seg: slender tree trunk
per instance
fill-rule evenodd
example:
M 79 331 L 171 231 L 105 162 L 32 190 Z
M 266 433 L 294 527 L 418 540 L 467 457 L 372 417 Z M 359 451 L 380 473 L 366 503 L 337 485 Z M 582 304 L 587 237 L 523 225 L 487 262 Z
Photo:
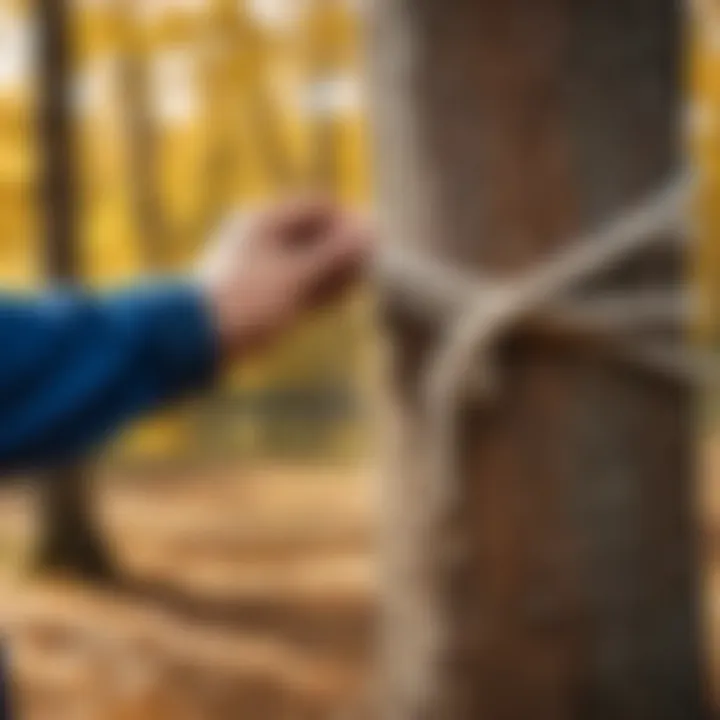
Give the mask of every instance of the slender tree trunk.
M 328 107 L 322 107 L 322 101 L 317 108 L 311 108 L 311 136 L 312 160 L 309 175 L 310 184 L 318 187 L 326 192 L 338 192 L 340 183 L 338 163 L 339 125 L 340 121 L 332 106 L 332 101 L 327 99 Z M 333 13 L 337 11 L 337 4 L 330 0 L 314 0 L 310 7 L 308 24 L 309 28 L 309 83 L 314 86 L 317 92 L 323 92 L 322 86 L 331 83 L 338 75 L 338 55 L 337 40 L 334 33 Z
M 75 282 L 78 268 L 76 219 L 77 207 L 76 175 L 69 104 L 70 57 L 68 23 L 69 4 L 64 0 L 41 0 L 37 7 L 38 17 L 39 129 L 42 161 L 41 200 L 48 276 L 56 283 L 70 283 Z M 38 562 L 42 569 L 64 569 L 90 576 L 107 574 L 109 564 L 103 541 L 93 522 L 86 471 L 78 466 L 59 468 L 43 478 L 41 490 L 41 535 Z
M 452 573 L 430 566 L 447 530 L 425 522 L 432 491 L 424 482 L 428 424 L 420 384 L 437 337 L 405 317 L 387 312 L 393 384 L 384 489 L 387 495 L 383 555 L 387 558 L 377 716 L 389 720 L 568 720 L 687 720 L 705 716 L 701 701 L 692 513 L 691 410 L 687 391 L 593 359 L 519 340 L 501 349 L 503 393 L 491 410 L 466 399 L 458 445 L 464 479 L 452 530 L 464 550 Z M 669 175 L 677 161 L 681 21 L 674 0 L 454 0 L 377 0 L 370 5 L 368 58 L 376 140 L 380 214 L 387 241 L 426 251 L 454 262 L 507 274 L 529 267 L 576 232 L 626 207 Z M 681 272 L 677 258 L 651 258 L 608 280 L 610 285 L 665 281 Z
M 129 160 L 131 195 L 136 227 L 139 233 L 142 250 L 148 270 L 159 271 L 167 260 L 168 253 L 166 231 L 156 172 L 157 164 L 157 129 L 154 124 L 150 104 L 147 59 L 144 55 L 139 30 L 136 26 L 136 7 L 134 2 L 121 0 L 118 9 L 118 19 L 123 29 L 123 51 L 120 92 L 124 117 Z

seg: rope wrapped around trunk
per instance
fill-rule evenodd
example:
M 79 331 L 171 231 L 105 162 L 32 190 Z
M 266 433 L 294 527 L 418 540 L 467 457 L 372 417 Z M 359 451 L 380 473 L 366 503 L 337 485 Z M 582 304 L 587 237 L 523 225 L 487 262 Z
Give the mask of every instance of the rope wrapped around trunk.
M 623 295 L 606 294 L 596 299 L 573 299 L 571 294 L 646 251 L 658 248 L 662 243 L 684 243 L 683 221 L 693 184 L 688 176 L 674 179 L 606 225 L 569 243 L 566 249 L 518 278 L 500 280 L 472 275 L 433 258 L 400 248 L 388 248 L 380 257 L 377 279 L 388 305 L 431 320 L 445 328 L 428 365 L 423 385 L 427 435 L 423 452 L 428 454 L 421 480 L 428 499 L 421 521 L 441 541 L 427 550 L 431 558 L 428 572 L 446 575 L 462 568 L 468 549 L 456 522 L 463 500 L 457 446 L 459 405 L 468 392 L 488 402 L 498 387 L 493 356 L 499 342 L 516 332 L 534 333 L 546 338 L 575 339 L 608 353 L 613 359 L 685 384 L 704 384 L 710 380 L 711 360 L 691 351 L 682 339 L 672 344 L 639 339 L 657 330 L 682 330 L 691 313 L 689 295 L 670 288 Z M 442 597 L 430 594 L 423 609 L 431 624 L 426 640 L 435 668 L 425 680 L 431 686 L 449 662 L 446 629 L 431 620 L 442 616 Z M 428 578 L 427 588 L 440 586 Z

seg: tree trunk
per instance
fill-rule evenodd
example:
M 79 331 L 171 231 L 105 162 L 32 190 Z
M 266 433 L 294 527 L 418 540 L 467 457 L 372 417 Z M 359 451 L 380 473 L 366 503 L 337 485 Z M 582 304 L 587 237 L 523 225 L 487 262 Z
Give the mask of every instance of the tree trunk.
M 63 0 L 43 0 L 38 4 L 39 56 L 39 128 L 42 162 L 41 195 L 47 267 L 47 272 L 53 282 L 72 283 L 77 276 L 76 179 L 69 102 L 70 55 L 69 46 L 69 4 Z M 85 473 L 81 467 L 60 468 L 44 477 L 41 488 L 41 536 L 38 560 L 41 569 L 64 569 L 95 576 L 107 574 L 109 564 L 102 540 L 93 523 Z
M 692 419 L 689 393 L 665 381 L 528 340 L 501 347 L 502 393 L 491 409 L 467 399 L 461 411 L 463 433 L 457 440 L 463 477 L 453 532 L 465 550 L 452 573 L 429 567 L 446 530 L 425 522 L 431 489 L 425 483 L 428 418 L 422 400 L 422 378 L 437 339 L 433 332 L 390 310 L 386 317 L 391 350 L 392 395 L 384 487 L 387 496 L 383 552 L 386 564 L 378 717 L 394 720 L 523 719 L 686 720 L 705 716 L 700 686 L 693 517 Z M 505 276 L 528 267 L 577 232 L 625 208 L 672 174 L 677 160 L 681 21 L 674 0 L 454 0 L 376 0 L 370 7 L 368 60 L 376 139 L 380 216 L 388 241 Z M 679 259 L 653 256 L 608 279 L 607 286 L 665 282 L 680 275 Z
M 165 223 L 156 170 L 157 166 L 157 130 L 150 105 L 149 69 L 137 23 L 135 3 L 122 0 L 118 6 L 118 19 L 123 31 L 123 40 L 120 91 L 129 159 L 129 177 L 134 219 L 147 269 L 154 273 L 160 271 L 167 260 L 168 253 Z
M 74 573 L 86 578 L 105 579 L 112 576 L 113 565 L 104 537 L 95 523 L 91 487 L 91 477 L 84 467 L 75 466 L 58 469 L 44 479 L 40 500 L 40 525 L 42 532 L 37 561 L 38 569 Z

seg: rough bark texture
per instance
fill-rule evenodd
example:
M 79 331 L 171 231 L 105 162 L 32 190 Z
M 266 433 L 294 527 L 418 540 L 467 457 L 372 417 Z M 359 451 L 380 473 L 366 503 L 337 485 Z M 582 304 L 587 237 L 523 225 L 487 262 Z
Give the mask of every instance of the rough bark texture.
M 54 283 L 71 283 L 76 279 L 78 267 L 76 215 L 77 207 L 75 166 L 68 95 L 71 60 L 69 45 L 69 4 L 63 0 L 43 0 L 37 4 L 38 17 L 39 135 L 42 157 L 42 170 L 40 199 L 45 241 L 47 273 Z M 38 559 L 40 567 L 76 571 L 86 575 L 104 575 L 110 570 L 102 541 L 92 521 L 86 477 L 80 467 L 65 467 L 43 478 L 40 521 L 43 532 L 40 543 Z
M 503 348 L 503 394 L 491 411 L 466 402 L 460 449 L 464 471 L 462 507 L 454 519 L 470 549 L 460 570 L 441 579 L 427 570 L 428 550 L 442 541 L 428 532 L 423 517 L 426 424 L 419 385 L 435 338 L 429 332 L 388 313 L 393 379 L 389 459 L 383 477 L 388 507 L 383 555 L 387 558 L 379 717 L 395 720 L 539 719 L 686 720 L 703 716 L 696 607 L 690 397 L 685 390 L 588 357 L 573 356 L 528 342 Z M 420 248 L 451 260 L 507 274 L 530 266 L 578 230 L 621 210 L 673 172 L 677 158 L 681 19 L 674 0 L 377 0 L 369 10 L 369 53 L 381 216 L 387 241 Z M 635 286 L 680 274 L 678 258 L 650 258 L 609 279 L 605 285 Z M 439 629 L 450 640 L 440 665 L 428 650 L 427 637 Z

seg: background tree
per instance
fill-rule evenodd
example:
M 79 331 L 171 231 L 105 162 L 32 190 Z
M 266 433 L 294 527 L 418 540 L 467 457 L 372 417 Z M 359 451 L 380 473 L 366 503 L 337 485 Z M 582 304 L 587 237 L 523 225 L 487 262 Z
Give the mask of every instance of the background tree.
M 38 21 L 38 72 L 39 76 L 38 109 L 42 175 L 40 197 L 48 277 L 54 282 L 69 283 L 77 280 L 78 261 L 77 220 L 77 191 L 69 96 L 71 68 L 71 55 L 69 25 L 69 4 L 63 0 L 43 0 L 37 5 Z M 43 478 L 40 495 L 41 518 L 40 523 L 41 533 L 38 561 L 42 569 L 70 570 L 88 576 L 106 576 L 111 570 L 106 547 L 93 519 L 89 486 L 90 477 L 86 470 L 78 466 L 60 467 Z
M 131 181 L 130 185 L 134 222 L 147 268 L 151 270 L 160 270 L 167 257 L 167 237 L 162 204 L 158 186 L 158 158 L 156 150 L 158 130 L 154 122 L 151 104 L 151 90 L 149 80 L 148 53 L 144 36 L 137 22 L 137 7 L 134 0 L 121 0 L 117 4 L 117 15 L 121 40 L 120 103 L 126 131 Z

